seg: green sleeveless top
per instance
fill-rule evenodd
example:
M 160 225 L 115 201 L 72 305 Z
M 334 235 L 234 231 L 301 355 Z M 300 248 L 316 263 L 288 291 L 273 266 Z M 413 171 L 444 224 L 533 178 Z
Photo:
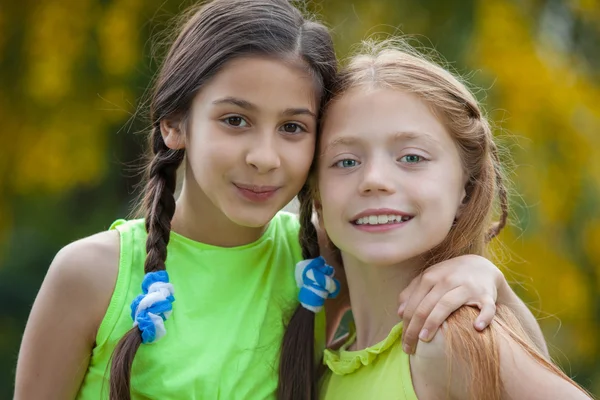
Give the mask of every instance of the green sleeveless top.
M 356 340 L 356 332 L 352 329 L 349 340 L 341 347 L 339 351 L 325 350 L 323 362 L 328 367 L 321 382 L 320 399 L 325 400 L 378 399 L 411 400 L 418 400 L 412 384 L 410 369 L 409 357 L 402 349 L 401 341 L 402 329 L 402 322 L 392 329 L 387 338 L 375 345 L 359 351 L 348 351 L 347 348 Z
M 295 265 L 301 258 L 301 251 L 298 241 L 299 224 L 296 215 L 280 212 L 274 218 L 261 238 L 253 243 L 235 248 L 222 248 L 193 241 L 173 232 L 169 243 L 166 264 L 170 280 L 174 287 L 175 300 L 172 313 L 165 323 L 166 335 L 154 343 L 141 345 L 136 354 L 132 368 L 131 385 L 132 399 L 257 399 L 274 398 L 278 379 L 278 357 L 286 323 L 297 305 L 297 289 L 294 276 Z M 144 269 L 146 233 L 143 220 L 119 220 L 110 227 L 119 231 L 121 244 L 118 278 L 109 306 L 99 328 L 89 366 L 77 398 L 95 400 L 108 398 L 109 359 L 118 341 L 132 326 L 130 303 L 141 291 Z M 319 313 L 316 324 L 317 347 L 323 350 L 325 339 L 325 324 L 324 313 Z

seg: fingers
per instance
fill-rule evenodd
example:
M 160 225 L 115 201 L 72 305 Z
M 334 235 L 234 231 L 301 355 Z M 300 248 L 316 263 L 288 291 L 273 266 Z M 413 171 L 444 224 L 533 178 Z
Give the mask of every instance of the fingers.
M 486 328 L 492 321 L 496 313 L 496 305 L 493 299 L 489 297 L 488 301 L 482 302 L 480 314 L 477 318 L 474 323 L 475 328 L 480 331 Z
M 435 270 L 427 270 L 411 281 L 409 287 L 411 287 L 410 296 L 406 301 L 401 317 L 404 323 L 404 328 L 409 325 L 417 307 L 434 287 L 439 291 L 438 299 L 442 294 L 451 290 L 458 286 L 458 284 L 448 279 L 444 279 L 438 276 L 435 272 Z
M 420 282 L 421 277 L 421 273 L 420 275 L 411 281 L 408 287 L 405 288 L 400 294 L 398 299 L 399 303 L 398 315 L 402 318 L 404 317 L 404 311 L 409 300 L 412 296 L 413 292 Z
M 477 306 L 479 305 L 469 302 L 469 290 L 463 286 L 460 286 L 444 294 L 434 306 L 423 324 L 422 328 L 419 332 L 419 339 L 428 342 L 434 337 L 437 331 L 453 312 L 465 305 Z M 489 307 L 486 310 L 486 319 L 490 314 L 492 319 L 495 313 L 495 305 L 492 311 Z M 485 328 L 486 324 L 482 329 Z
M 415 351 L 419 339 L 428 342 L 433 338 L 446 319 L 455 311 L 465 305 L 476 306 L 482 310 L 477 318 L 473 323 L 476 329 L 481 330 L 485 329 L 492 321 L 496 311 L 496 306 L 491 296 L 484 301 L 478 302 L 470 301 L 470 292 L 468 288 L 464 286 L 460 286 L 448 292 L 435 288 L 429 293 L 417 307 L 409 324 L 404 326 L 403 340 L 404 344 L 404 351 L 411 354 Z
M 432 288 L 434 285 L 430 285 L 428 281 L 423 279 L 423 273 L 417 277 L 411 282 L 412 288 L 410 293 L 410 297 L 406 300 L 403 312 L 401 317 L 403 321 L 405 327 L 409 325 L 412 319 L 417 308 L 422 301 Z
M 399 298 L 400 306 L 398 312 L 404 323 L 403 342 L 407 353 L 412 354 L 417 346 L 419 337 L 425 341 L 431 340 L 444 321 L 455 311 L 464 305 L 475 306 L 481 310 L 479 316 L 472 322 L 477 330 L 482 330 L 490 324 L 496 312 L 497 284 L 493 273 L 480 268 L 473 269 L 471 264 L 452 265 L 459 260 L 449 260 L 431 267 L 411 281 L 408 287 L 400 293 Z
M 403 345 L 404 351 L 408 354 L 412 354 L 416 348 L 419 338 L 425 339 L 429 340 L 435 333 L 443 321 L 457 308 L 465 303 L 461 302 L 455 307 L 455 302 L 463 300 L 465 294 L 457 293 L 462 291 L 460 287 L 449 291 L 442 287 L 436 287 L 424 296 L 420 302 L 415 308 L 410 319 L 403 319 Z M 438 324 L 433 323 L 438 320 L 442 318 Z M 435 311 L 432 319 L 431 314 Z M 408 310 L 404 314 L 408 314 Z

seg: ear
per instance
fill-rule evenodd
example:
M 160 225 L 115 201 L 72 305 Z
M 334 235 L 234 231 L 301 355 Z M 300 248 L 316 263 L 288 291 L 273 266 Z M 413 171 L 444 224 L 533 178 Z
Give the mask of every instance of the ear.
M 178 117 L 172 118 L 165 118 L 160 121 L 160 128 L 162 137 L 167 147 L 173 150 L 179 150 L 185 148 L 185 137 L 182 118 Z

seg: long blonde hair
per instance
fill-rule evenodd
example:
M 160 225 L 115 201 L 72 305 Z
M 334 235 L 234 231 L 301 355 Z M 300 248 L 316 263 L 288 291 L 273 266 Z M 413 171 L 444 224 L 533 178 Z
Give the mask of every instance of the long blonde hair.
M 402 39 L 395 39 L 381 42 L 365 41 L 358 55 L 351 58 L 347 66 L 341 71 L 335 84 L 330 104 L 350 90 L 357 88 L 384 88 L 412 93 L 427 103 L 436 115 L 445 125 L 458 147 L 464 170 L 468 178 L 465 189 L 466 195 L 461 214 L 456 220 L 445 240 L 426 255 L 426 267 L 448 259 L 467 254 L 486 255 L 487 243 L 497 236 L 506 223 L 508 216 L 508 197 L 497 149 L 491 128 L 475 97 L 463 82 L 441 66 L 428 59 Z M 444 329 L 451 360 L 462 361 L 471 370 L 467 388 L 472 399 L 500 399 L 503 391 L 500 375 L 500 364 L 498 346 L 500 335 L 511 338 L 541 365 L 574 385 L 580 387 L 555 365 L 543 357 L 510 309 L 504 306 L 498 306 L 495 318 L 491 325 L 481 333 L 472 328 L 472 321 L 477 317 L 477 310 L 464 306 L 450 316 Z M 318 196 L 314 168 L 311 179 L 299 197 L 301 213 L 309 214 L 313 208 L 313 200 Z M 300 339 L 291 323 L 285 338 L 289 343 Z M 495 203 L 499 206 L 500 219 L 492 224 Z M 283 358 L 293 358 L 294 350 L 282 353 Z M 309 395 L 296 397 L 300 399 L 313 398 Z M 307 238 L 301 237 L 302 242 L 306 242 Z

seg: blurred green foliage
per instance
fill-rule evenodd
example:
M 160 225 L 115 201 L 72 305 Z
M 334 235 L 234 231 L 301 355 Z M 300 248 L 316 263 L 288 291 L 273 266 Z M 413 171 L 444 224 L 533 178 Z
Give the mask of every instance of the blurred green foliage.
M 437 49 L 457 72 L 475 71 L 468 78 L 484 91 L 477 93 L 498 125 L 497 135 L 508 147 L 516 166 L 511 175 L 516 192 L 513 225 L 501 237 L 503 245 L 497 260 L 521 297 L 535 309 L 554 357 L 569 374 L 596 394 L 600 394 L 600 148 L 600 3 L 596 0 L 422 0 L 314 0 L 306 8 L 323 17 L 333 32 L 338 54 L 346 57 L 353 44 L 370 34 L 403 32 L 416 35 L 421 42 Z M 140 154 L 146 125 L 144 99 L 169 35 L 170 21 L 191 2 L 172 0 L 0 0 L 0 192 L 0 305 L 0 398 L 11 398 L 19 343 L 29 310 L 47 268 L 56 252 L 69 242 L 107 228 L 114 219 L 128 215 L 134 195 L 132 189 L 138 178 L 133 167 Z

